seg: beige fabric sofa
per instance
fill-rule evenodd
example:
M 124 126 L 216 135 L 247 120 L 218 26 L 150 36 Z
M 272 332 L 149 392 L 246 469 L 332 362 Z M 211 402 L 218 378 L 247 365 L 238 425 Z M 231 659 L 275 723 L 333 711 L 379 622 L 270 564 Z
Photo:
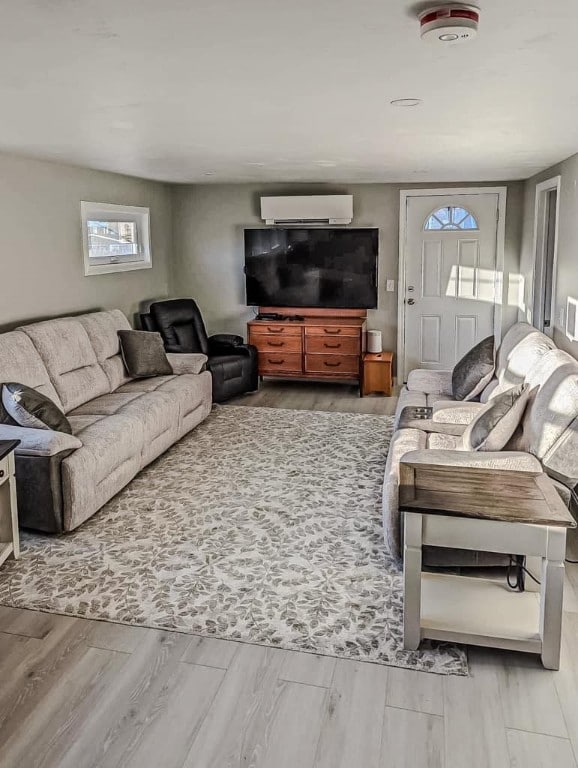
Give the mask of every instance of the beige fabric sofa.
M 204 355 L 168 355 L 175 375 L 132 380 L 127 375 L 120 353 L 118 331 L 132 327 L 121 310 L 111 310 L 27 325 L 0 336 L 0 382 L 15 381 L 34 388 L 51 398 L 66 414 L 72 426 L 73 434 L 0 425 L 0 439 L 18 439 L 22 441 L 16 453 L 20 525 L 51 532 L 70 531 L 89 518 L 128 483 L 138 472 L 206 418 L 211 409 L 211 374 L 203 370 L 207 359 Z
M 572 488 L 578 483 L 578 361 L 556 347 L 553 341 L 526 323 L 517 323 L 507 332 L 497 353 L 495 376 L 482 393 L 480 402 L 457 402 L 452 398 L 451 371 L 416 370 L 409 375 L 407 384 L 401 391 L 396 414 L 396 429 L 387 460 L 383 490 L 383 517 L 386 542 L 391 553 L 399 557 L 401 542 L 398 502 L 399 463 L 401 456 L 411 451 L 427 451 L 432 461 L 442 461 L 458 467 L 481 462 L 493 467 L 519 469 L 543 468 L 554 480 L 561 496 L 569 505 Z M 498 394 L 522 382 L 530 385 L 531 395 L 521 426 L 503 452 L 470 453 L 460 450 L 460 436 L 477 411 Z M 498 564 L 503 559 L 486 553 L 442 552 L 433 549 L 425 555 L 426 565 L 451 565 Z M 432 406 L 432 419 L 406 423 L 403 413 L 406 406 Z M 400 418 L 404 418 L 403 428 L 399 428 Z

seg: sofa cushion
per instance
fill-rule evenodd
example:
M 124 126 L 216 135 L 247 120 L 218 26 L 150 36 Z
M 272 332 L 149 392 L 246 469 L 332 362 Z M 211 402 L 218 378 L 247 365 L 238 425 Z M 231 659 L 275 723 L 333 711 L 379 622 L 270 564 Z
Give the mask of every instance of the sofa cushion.
M 136 399 L 121 408 L 118 415 L 125 415 L 139 420 L 143 427 L 144 443 L 141 458 L 141 466 L 144 467 L 162 453 L 176 441 L 179 431 L 179 426 L 181 422 L 180 405 L 174 393 L 156 391 L 149 393 L 143 393 Z
M 23 331 L 14 331 L 0 335 L 0 383 L 14 381 L 19 382 L 38 391 L 52 400 L 62 410 L 62 403 L 50 379 L 47 368 L 30 338 Z
M 126 370 L 131 378 L 153 377 L 172 374 L 173 370 L 168 360 L 160 333 L 135 330 L 122 330 L 118 332 L 122 357 Z
M 1 384 L 1 392 L 2 406 L 11 419 L 18 425 L 26 428 L 43 429 L 72 434 L 72 428 L 66 417 L 55 403 L 39 391 L 19 383 L 9 382 Z
M 566 353 L 560 351 L 551 357 L 554 364 L 548 376 L 539 387 L 534 388 L 524 420 L 522 436 L 516 448 L 528 451 L 541 460 L 545 458 L 568 429 L 572 430 L 572 426 L 578 415 L 578 363 Z
M 525 323 L 517 323 L 506 334 L 498 351 L 496 369 L 498 385 L 492 392 L 490 399 L 519 384 L 526 382 L 528 376 L 546 353 L 556 348 L 554 342 L 542 333 Z
M 144 444 L 144 435 L 143 426 L 139 419 L 117 414 L 103 418 L 86 427 L 79 435 L 83 446 L 64 459 L 61 466 L 63 496 L 64 530 L 72 530 L 94 514 L 107 501 L 120 490 L 134 477 L 141 467 L 141 460 Z
M 122 407 L 130 403 L 134 400 L 140 397 L 142 393 L 137 392 L 127 393 L 117 391 L 109 394 L 103 395 L 88 402 L 80 406 L 70 413 L 70 416 L 84 416 L 88 415 L 95 416 L 109 416 L 118 413 Z
M 452 395 L 452 371 L 444 370 L 415 369 L 408 374 L 407 385 L 407 390 L 427 394 L 441 394 Z
M 179 409 L 179 438 L 191 429 L 189 417 L 202 405 L 208 407 L 204 410 L 210 411 L 212 400 L 212 381 L 210 372 L 206 371 L 200 374 L 184 374 L 164 382 L 155 392 L 168 393 L 178 401 Z
M 102 367 L 109 381 L 111 392 L 131 380 L 124 366 L 120 350 L 120 344 L 118 334 L 118 330 L 131 330 L 131 326 L 125 315 L 119 310 L 106 311 L 90 313 L 77 318 L 86 330 L 100 366 Z
M 65 413 L 70 411 L 94 398 L 111 391 L 109 380 L 97 360 L 96 355 L 85 328 L 76 318 L 60 318 L 26 326 L 20 329 L 29 336 L 43 361 L 53 384 L 59 396 Z
M 456 364 L 452 373 L 452 394 L 456 400 L 472 400 L 478 397 L 493 377 L 495 365 L 494 344 L 494 336 L 489 336 L 478 343 L 463 356 Z
M 469 451 L 499 451 L 504 449 L 516 431 L 522 420 L 530 395 L 529 385 L 519 385 L 494 398 L 482 408 L 468 426 L 462 438 L 462 449 Z
M 434 450 L 461 450 L 461 437 L 442 433 L 431 433 L 427 435 L 427 442 L 426 444 L 427 448 Z
M 132 380 L 118 389 L 117 392 L 122 393 L 150 392 L 155 391 L 168 382 L 176 379 L 177 375 L 172 375 L 168 376 L 162 376 L 147 378 Z

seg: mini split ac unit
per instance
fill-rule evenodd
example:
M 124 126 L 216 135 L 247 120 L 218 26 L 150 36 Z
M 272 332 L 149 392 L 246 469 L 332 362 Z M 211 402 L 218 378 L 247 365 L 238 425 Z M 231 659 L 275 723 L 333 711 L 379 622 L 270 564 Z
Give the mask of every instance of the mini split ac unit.
M 261 217 L 268 225 L 281 224 L 327 224 L 334 225 L 351 223 L 353 216 L 353 195 L 314 195 L 307 196 L 261 197 Z

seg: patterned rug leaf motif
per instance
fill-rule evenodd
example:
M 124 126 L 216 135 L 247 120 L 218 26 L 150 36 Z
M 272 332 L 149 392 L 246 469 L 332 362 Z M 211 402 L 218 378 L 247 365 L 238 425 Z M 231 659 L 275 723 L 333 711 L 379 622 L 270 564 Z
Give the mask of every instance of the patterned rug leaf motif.
M 393 421 L 392 417 L 219 405 L 206 421 L 133 480 L 131 484 L 77 531 L 59 537 L 24 533 L 21 560 L 7 562 L 0 572 L 0 604 L 231 639 L 446 674 L 468 674 L 465 652 L 456 645 L 424 643 L 417 653 L 402 649 L 402 579 L 398 563 L 385 551 L 381 520 L 381 488 Z

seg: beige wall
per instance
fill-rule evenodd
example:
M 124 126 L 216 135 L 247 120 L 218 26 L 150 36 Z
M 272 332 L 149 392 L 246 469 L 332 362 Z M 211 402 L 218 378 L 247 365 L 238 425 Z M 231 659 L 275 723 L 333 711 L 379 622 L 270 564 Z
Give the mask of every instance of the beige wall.
M 354 226 L 378 227 L 380 231 L 379 284 L 378 310 L 368 312 L 368 326 L 384 331 L 384 348 L 395 350 L 397 341 L 397 293 L 385 292 L 385 280 L 398 278 L 399 194 L 401 189 L 409 189 L 413 185 L 383 184 L 370 184 L 335 186 L 308 185 L 271 185 L 243 184 L 239 185 L 205 185 L 173 187 L 175 260 L 174 293 L 181 296 L 190 295 L 196 298 L 203 312 L 210 332 L 229 331 L 245 334 L 245 324 L 253 315 L 245 305 L 243 266 L 243 228 L 262 225 L 259 215 L 259 199 L 261 194 L 281 194 L 348 193 L 354 196 Z M 504 293 L 508 304 L 504 307 L 503 322 L 507 328 L 517 319 L 517 294 L 510 289 L 510 276 L 515 278 L 519 271 L 519 251 L 522 226 L 523 182 L 508 183 Z
M 578 155 L 574 155 L 563 162 L 526 181 L 525 188 L 524 219 L 521 258 L 521 271 L 523 279 L 523 287 L 520 311 L 520 318 L 532 322 L 532 309 L 534 254 L 534 220 L 536 184 L 559 175 L 561 176 L 561 184 L 559 208 L 558 252 L 555 308 L 553 313 L 554 323 L 554 339 L 557 345 L 569 351 L 573 356 L 578 357 L 578 342 L 572 342 L 566 337 L 564 324 L 560 323 L 560 311 L 565 313 L 568 296 L 578 300 Z
M 93 309 L 119 307 L 131 317 L 142 299 L 168 295 L 172 245 L 171 190 L 165 185 L 97 171 L 0 154 L 0 328 L 4 330 L 25 321 Z M 153 269 L 88 277 L 84 277 L 80 220 L 80 200 L 150 207 Z

